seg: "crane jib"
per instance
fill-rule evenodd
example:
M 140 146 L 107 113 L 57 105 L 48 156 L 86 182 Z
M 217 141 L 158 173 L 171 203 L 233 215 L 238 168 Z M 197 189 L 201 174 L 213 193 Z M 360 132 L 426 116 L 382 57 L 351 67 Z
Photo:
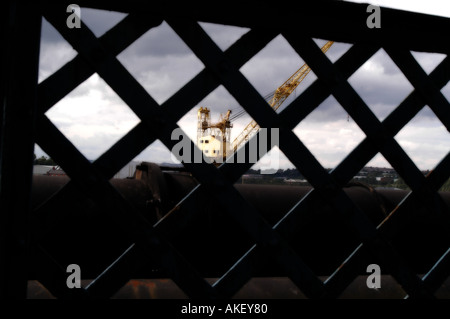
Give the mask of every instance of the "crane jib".
M 198 112 L 199 120 L 199 126 L 197 139 L 199 144 L 203 137 L 213 134 L 210 131 L 215 128 L 219 128 L 223 138 L 224 142 L 229 143 L 230 130 L 232 126 L 230 122 L 243 114 L 241 112 L 237 117 L 230 118 L 231 110 L 228 110 L 227 114 L 218 122 L 220 123 L 211 124 L 209 114 L 209 109 L 201 107 Z M 277 110 L 290 95 L 306 77 L 310 73 L 311 69 L 307 64 L 303 64 L 300 68 L 285 81 L 275 92 L 269 103 L 274 110 Z M 261 128 L 253 119 L 234 140 L 231 144 L 231 147 L 225 147 L 221 149 L 230 149 L 232 154 L 255 133 Z M 328 41 L 321 49 L 322 53 L 326 53 L 335 41 Z M 231 155 L 224 152 L 221 155 L 224 159 Z M 203 151 L 203 145 L 200 145 Z M 213 154 L 217 154 L 215 150 Z

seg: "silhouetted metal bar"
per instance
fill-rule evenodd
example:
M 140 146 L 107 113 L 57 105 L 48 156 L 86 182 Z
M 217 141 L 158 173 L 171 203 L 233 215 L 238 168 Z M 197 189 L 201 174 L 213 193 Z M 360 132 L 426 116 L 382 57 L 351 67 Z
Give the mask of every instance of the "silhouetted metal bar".
M 44 113 L 79 85 L 89 78 L 96 71 L 79 55 L 78 55 L 39 84 L 38 90 L 39 112 Z M 162 23 L 162 19 L 149 19 L 147 15 L 142 13 L 135 13 L 127 16 L 125 18 L 99 38 L 100 43 L 107 48 L 109 53 L 115 56 L 119 54 L 151 28 L 155 27 Z M 96 58 L 102 58 L 101 56 Z
M 357 124 L 377 148 L 390 163 L 397 172 L 413 190 L 421 187 L 424 177 L 412 161 L 392 136 L 387 135 L 383 126 L 361 98 L 322 52 L 318 52 L 316 44 L 310 39 L 300 37 L 294 34 L 286 33 L 285 36 L 290 43 L 298 53 L 302 56 L 318 77 L 324 81 L 329 87 L 333 95 L 342 106 L 350 115 L 354 119 Z
M 112 214 L 116 222 L 131 225 L 126 231 L 137 242 L 121 253 L 79 297 L 103 297 L 108 297 L 151 257 L 172 277 L 189 296 L 232 296 L 253 274 L 259 263 L 270 262 L 272 256 L 294 282 L 310 297 L 334 297 L 339 295 L 361 270 L 361 261 L 376 255 L 412 297 L 429 297 L 448 272 L 445 268 L 448 258 L 447 251 L 429 272 L 425 281 L 418 278 L 391 245 L 392 233 L 399 224 L 409 220 L 407 214 L 418 206 L 430 208 L 428 219 L 442 223 L 435 230 L 449 230 L 449 209 L 437 189 L 449 178 L 450 157 L 449 153 L 425 179 L 393 137 L 425 105 L 419 94 L 425 94 L 433 110 L 448 129 L 448 103 L 437 90 L 448 82 L 448 57 L 427 79 L 414 60 L 397 58 L 398 49 L 450 53 L 449 45 L 436 30 L 448 30 L 450 23 L 447 19 L 383 8 L 383 29 L 366 29 L 366 5 L 340 2 L 308 3 L 304 9 L 310 13 L 303 22 L 309 26 L 301 35 L 286 33 L 286 37 L 318 75 L 319 80 L 280 115 L 275 114 L 238 69 L 280 32 L 290 32 L 291 19 L 284 17 L 276 27 L 268 26 L 265 17 L 252 14 L 244 8 L 236 12 L 229 6 L 224 6 L 219 15 L 207 8 L 183 4 L 174 11 L 165 3 L 146 3 L 131 0 L 127 3 L 91 2 L 82 1 L 81 5 L 130 12 L 130 17 L 99 40 L 83 23 L 82 30 L 68 30 L 65 25 L 64 6 L 46 3 L 46 16 L 81 55 L 42 84 L 42 97 L 51 93 L 51 87 L 61 87 L 54 97 L 42 102 L 45 111 L 92 73 L 97 71 L 143 121 L 93 164 L 89 163 L 43 114 L 39 115 L 40 132 L 38 137 L 47 153 L 59 161 L 73 179 L 66 187 L 39 209 L 38 213 L 57 208 L 60 200 L 69 195 L 72 200 L 83 193 Z M 205 163 L 184 165 L 202 185 L 195 188 L 161 221 L 153 227 L 139 216 L 140 210 L 132 207 L 106 180 L 158 137 L 170 150 L 174 145 L 170 135 L 180 117 L 194 106 L 221 83 L 262 127 L 280 127 L 283 144 L 279 147 L 315 187 L 290 207 L 286 215 L 278 216 L 275 224 L 268 224 L 259 216 L 263 208 L 256 209 L 232 185 L 250 164 L 224 164 L 218 169 Z M 115 33 L 125 29 L 133 37 L 164 18 L 207 67 L 162 106 L 171 106 L 163 112 L 153 99 L 117 60 L 114 56 L 134 40 L 122 39 L 117 46 L 113 44 Z M 254 243 L 212 288 L 196 274 L 196 269 L 163 240 L 164 235 L 174 235 L 176 229 L 183 230 L 182 222 L 187 222 L 198 215 L 195 197 L 205 193 L 216 200 L 228 217 L 238 222 Z M 292 237 L 299 228 L 306 231 L 316 195 L 322 196 L 338 214 L 349 222 L 345 226 L 357 231 L 364 244 L 360 244 L 324 284 L 315 276 L 286 239 Z M 366 133 L 367 138 L 329 175 L 291 129 L 317 107 L 331 92 Z M 396 61 L 407 68 L 404 72 L 416 89 L 383 123 L 379 122 L 347 82 L 348 77 L 380 47 L 388 47 Z M 413 189 L 380 225 L 366 216 L 367 209 L 360 209 L 342 188 L 379 150 Z M 223 54 L 195 21 L 203 21 L 255 28 Z M 358 43 L 334 65 L 328 61 L 309 37 L 319 37 Z M 71 297 L 64 290 L 61 268 L 42 247 L 41 262 L 46 266 L 40 271 L 59 295 Z M 150 12 L 150 18 L 135 32 L 132 25 L 145 17 L 143 11 Z M 59 219 L 54 214 L 41 235 L 58 225 Z M 71 76 L 75 64 L 82 69 L 82 75 Z M 157 199 L 161 199 L 155 184 L 148 184 Z M 51 144 L 55 139 L 67 149 L 63 151 Z M 304 110 L 295 112 L 295 107 L 307 104 Z M 358 55 L 352 62 L 349 53 Z M 399 16 L 405 24 L 398 27 Z M 52 271 L 59 275 L 52 279 Z M 449 238 L 444 233 L 443 243 Z M 358 46 L 367 43 L 368 48 Z M 198 150 L 190 141 L 192 149 Z M 130 19 L 136 13 L 136 20 Z
M 303 120 L 318 106 L 328 98 L 331 94 L 327 86 L 325 86 L 323 82 L 317 80 L 312 84 L 280 113 L 280 118 L 285 127 L 293 129 Z M 334 65 L 347 80 L 355 72 L 368 60 L 377 52 L 379 48 L 374 46 L 363 46 L 355 43 Z
M 344 185 L 363 168 L 366 163 L 379 152 L 372 146 L 371 140 L 367 137 L 331 172 L 342 186 Z M 382 125 L 385 127 L 387 135 L 394 136 L 415 116 L 420 112 L 426 104 L 417 91 L 413 91 L 404 101 L 383 120 Z M 442 88 L 447 84 L 450 78 L 450 67 L 449 58 L 445 58 L 430 74 L 430 77 L 434 82 L 437 87 Z
M 314 175 L 312 172 L 310 175 Z M 227 163 L 226 165 L 228 165 Z
M 301 37 L 287 33 L 284 35 L 298 53 L 302 56 L 318 77 L 324 81 L 329 87 L 335 97 L 338 101 L 356 121 L 358 125 L 379 149 L 380 151 L 396 170 L 413 189 L 417 189 L 423 185 L 424 177 L 403 150 L 393 138 L 387 137 L 381 124 L 375 116 L 368 108 L 359 96 L 348 83 L 342 75 L 336 71 L 331 62 L 320 52 L 316 51 L 317 45 L 310 39 Z M 394 277 L 412 294 L 416 294 L 422 296 L 430 296 L 421 283 L 420 279 L 411 270 L 398 254 L 387 241 L 383 242 L 374 238 L 367 237 L 367 229 L 363 222 L 356 219 L 356 227 L 361 230 L 362 239 L 381 260 L 392 269 Z
M 83 287 L 75 289 L 68 289 L 67 282 L 68 274 L 65 267 L 56 261 L 54 257 L 50 254 L 41 246 L 37 242 L 33 242 L 33 245 L 30 259 L 32 267 L 32 271 L 28 279 L 32 278 L 36 278 L 54 296 L 61 299 L 87 299 L 88 295 L 86 291 Z
M 198 171 L 195 165 L 186 165 L 204 185 L 210 185 L 216 190 L 211 193 L 227 210 L 231 217 L 237 221 L 254 239 L 258 245 L 261 245 L 276 258 L 280 266 L 285 268 L 289 272 L 289 276 L 307 295 L 312 297 L 320 295 L 323 288 L 321 281 L 317 279 L 311 271 L 296 254 L 291 251 L 289 247 L 279 235 L 275 232 L 260 218 L 259 214 L 238 195 L 232 185 L 214 170 L 210 170 L 209 174 L 204 175 L 204 171 Z M 264 125 L 277 116 L 275 112 L 241 73 L 226 58 L 218 47 L 206 34 L 199 25 L 192 21 L 176 21 L 170 20 L 169 24 L 186 43 L 202 62 L 215 73 L 225 87 L 233 96 L 261 126 L 269 128 L 277 126 Z
M 152 229 L 152 224 L 145 220 L 138 210 L 125 201 L 121 195 L 107 182 L 93 166 L 50 122 L 40 119 L 40 135 L 39 143 L 47 154 L 51 154 L 56 161 L 64 164 L 63 168 L 88 197 L 104 206 L 110 209 L 110 218 L 123 227 L 123 231 L 136 241 L 136 245 L 140 246 L 148 255 L 156 255 L 156 258 L 169 273 L 171 277 L 187 294 L 193 298 L 197 297 L 210 298 L 214 296 L 214 292 L 208 283 L 198 276 L 192 268 L 163 238 L 159 238 Z M 60 145 L 65 145 L 64 149 L 60 149 Z
M 430 272 L 425 275 L 422 279 L 427 287 L 430 291 L 435 291 L 439 289 L 444 281 L 448 278 L 450 271 L 450 247 L 436 263 L 430 271 Z
M 264 218 L 271 225 L 276 226 L 277 222 L 292 205 L 300 200 L 309 198 L 311 214 L 291 227 L 297 236 L 289 239 L 291 243 L 300 244 L 298 237 L 309 239 L 310 233 L 317 237 L 333 238 L 337 241 L 344 239 L 352 239 L 356 249 L 359 243 L 357 234 L 348 231 L 349 226 L 344 223 L 352 217 L 335 215 L 332 209 L 319 197 L 305 196 L 311 193 L 311 187 L 257 185 L 235 184 L 236 188 L 249 203 L 259 210 Z M 157 180 L 154 173 L 157 168 L 154 164 L 142 163 L 138 169 L 140 178 L 130 179 L 114 179 L 110 182 L 124 198 L 135 206 L 144 209 L 148 200 L 154 196 L 152 185 L 158 183 L 161 188 L 170 186 L 171 192 L 162 200 L 170 202 L 178 202 L 199 185 L 190 174 L 173 171 L 163 171 L 163 179 Z M 176 248 L 185 241 L 190 241 L 193 237 L 204 238 L 202 231 L 219 231 L 221 227 L 231 230 L 226 222 L 227 216 L 223 214 L 223 208 L 209 205 L 210 199 L 207 192 L 203 191 L 195 196 L 191 209 L 200 211 L 199 216 L 193 219 L 180 220 L 181 226 L 174 222 L 161 229 L 158 223 L 154 227 L 160 230 Z M 361 210 L 375 223 L 383 221 L 386 211 L 392 211 L 404 200 L 409 191 L 391 190 L 376 190 L 358 185 L 344 188 L 349 197 L 360 206 Z M 37 176 L 33 183 L 34 207 L 44 201 L 61 187 L 61 180 L 69 181 L 67 177 Z M 327 254 L 316 255 L 315 251 L 321 251 L 328 246 L 311 240 L 308 245 L 315 258 L 311 263 L 313 270 L 322 276 L 334 271 L 333 265 L 327 263 Z M 85 197 L 77 207 L 73 205 L 66 208 L 66 220 L 72 220 L 75 213 L 84 207 L 88 207 L 85 214 L 99 217 L 97 222 L 102 223 L 104 214 L 111 213 L 110 208 L 102 206 L 89 206 L 89 199 Z M 415 254 L 417 248 L 406 242 L 399 247 L 405 254 L 413 257 L 413 262 L 421 273 L 426 271 L 427 262 Z M 413 228 L 419 232 L 422 227 L 421 216 L 422 206 L 416 204 L 409 207 L 404 206 L 414 220 Z M 241 243 L 240 233 L 232 232 L 237 236 L 218 237 L 205 242 L 206 247 L 216 248 L 215 239 L 232 246 L 233 241 Z M 258 268 L 266 268 L 264 274 L 282 275 L 282 270 L 275 270 L 261 262 Z M 390 224 L 392 230 L 391 235 L 402 231 L 402 223 Z M 146 219 L 151 220 L 158 214 L 151 203 Z M 82 247 L 90 244 L 89 238 L 81 237 L 78 250 L 82 251 Z M 440 193 L 447 205 L 450 204 L 450 195 L 444 191 Z M 217 276 L 217 269 L 221 268 L 221 262 L 217 261 L 212 267 L 216 270 L 209 276 Z M 197 250 L 197 246 L 186 246 L 186 255 Z M 189 230 L 182 227 L 193 227 L 191 236 L 179 235 Z M 440 221 L 430 214 L 429 223 L 440 223 Z M 233 256 L 233 249 L 223 251 L 224 255 Z M 327 224 L 335 228 L 329 234 L 326 230 Z M 347 248 L 342 244 L 337 251 L 343 251 Z M 446 243 L 442 242 L 439 249 L 446 248 Z M 80 254 L 84 259 L 89 260 L 89 256 Z M 333 221 L 327 220 L 330 215 L 334 217 Z M 345 254 L 340 253 L 342 260 L 346 258 Z M 150 165 L 155 167 L 151 171 L 147 169 Z M 322 228 L 324 233 L 314 233 Z M 85 271 L 91 273 L 89 264 Z M 85 222 L 81 218 L 77 223 L 81 224 Z M 336 236 L 342 226 L 340 237 Z M 171 233 L 170 225 L 176 230 Z M 124 252 L 119 250 L 117 257 Z
M 371 29 L 367 27 L 367 4 L 328 0 L 314 1 L 303 1 L 301 5 L 303 14 L 299 22 L 298 10 L 285 10 L 282 15 L 272 15 L 269 23 L 265 14 L 255 14 L 255 6 L 242 4 L 237 11 L 235 6 L 223 4 L 198 5 L 191 3 L 181 3 L 175 10 L 171 3 L 162 2 L 148 3 L 137 0 L 131 0 L 126 3 L 111 3 L 105 0 L 95 1 L 79 0 L 80 6 L 123 12 L 145 11 L 152 15 L 165 17 L 169 19 L 180 19 L 187 18 L 198 21 L 252 28 L 260 28 L 267 29 L 276 27 L 282 30 L 290 30 L 301 27 L 301 34 L 311 37 L 326 39 L 332 39 L 338 42 L 351 43 L 358 43 L 366 45 L 387 46 L 392 45 L 415 51 L 442 53 L 450 53 L 450 46 L 446 41 L 442 41 L 442 33 L 435 30 L 450 30 L 450 23 L 447 18 L 383 7 L 381 11 L 382 21 L 382 27 L 378 29 Z M 273 3 L 258 3 L 258 12 L 270 12 L 274 10 Z
M 435 113 L 440 121 L 444 124 L 448 131 L 450 131 L 450 104 L 440 91 L 429 78 L 424 70 L 420 66 L 409 51 L 401 50 L 393 48 L 386 48 L 386 51 L 393 61 L 400 69 L 416 90 L 427 104 Z
M 2 4 L 1 22 L 2 26 L 2 71 L 0 119 L 0 298 L 25 298 L 27 285 L 29 232 L 28 220 L 31 207 L 30 202 L 34 140 L 36 105 L 36 91 L 38 76 L 41 19 L 38 3 L 31 1 L 8 1 Z
M 292 129 L 307 116 L 317 107 L 331 94 L 327 88 L 319 81 L 317 80 L 282 111 L 279 115 L 280 121 L 283 127 Z M 336 66 L 341 70 L 349 77 L 372 55 L 377 51 L 375 48 L 369 48 L 356 45 L 351 48 L 336 62 Z M 253 164 L 251 162 L 239 163 L 234 159 L 234 163 L 221 166 L 220 169 L 230 182 L 236 182 L 240 176 L 249 170 Z M 258 132 L 252 138 L 257 138 Z M 344 186 L 347 182 L 340 184 Z M 352 177 L 359 171 L 358 169 Z M 268 151 L 270 150 L 268 146 Z
M 146 260 L 144 252 L 139 249 L 134 243 L 127 250 L 108 267 L 86 287 L 87 292 L 91 298 L 103 299 L 110 298 L 133 277 L 135 273 L 146 265 Z
M 174 126 L 165 127 L 161 129 L 157 122 L 152 122 L 161 115 L 160 109 L 156 110 L 156 105 L 151 106 L 154 102 L 151 98 L 120 64 L 114 63 L 115 59 L 109 59 L 109 65 L 98 64 L 98 72 L 113 89 L 121 96 L 140 117 L 144 122 L 148 122 L 148 128 L 154 133 L 163 134 L 161 140 L 167 144 L 168 137 L 173 130 Z M 63 28 L 59 28 L 69 41 L 76 40 L 72 44 L 77 48 L 83 52 L 85 57 L 89 59 L 89 54 L 83 46 L 80 47 L 79 38 L 73 38 L 73 35 L 67 32 Z M 92 36 L 86 30 L 84 38 L 86 47 L 92 46 L 95 50 L 104 51 L 95 42 Z M 53 15 L 47 11 L 50 22 L 54 19 L 56 24 L 62 24 L 60 17 L 55 14 Z M 96 66 L 96 61 L 92 60 L 89 62 Z M 191 283 L 191 287 L 186 287 L 186 289 L 196 286 Z M 116 74 L 112 76 L 112 69 Z M 174 143 L 170 139 L 169 143 Z M 183 276 L 184 279 L 189 276 Z
M 357 146 L 331 173 L 341 185 L 345 185 L 377 152 L 372 146 L 368 138 L 367 138 Z M 413 92 L 383 121 L 383 125 L 389 130 L 389 134 L 394 135 L 422 109 L 425 104 L 417 92 Z M 348 266 L 360 255 L 358 254 L 352 258 L 340 268 L 336 276 L 332 276 L 327 282 L 327 288 L 331 283 L 334 287 L 336 281 L 340 282 L 342 291 L 354 278 L 354 273 L 347 271 Z M 440 89 L 449 81 L 449 69 L 448 58 L 447 58 L 439 64 L 433 72 L 431 72 L 430 77 Z M 444 172 L 445 167 L 448 159 L 439 166 L 438 172 L 427 177 L 430 185 L 438 185 L 433 188 L 438 189 L 448 178 L 449 174 L 448 170 Z M 296 224 L 300 221 L 292 218 L 299 216 L 298 208 L 302 207 L 302 203 L 295 210 L 286 220 L 285 225 Z M 408 209 L 408 205 L 404 205 L 399 211 L 404 211 Z M 437 177 L 440 178 L 440 181 L 431 181 Z M 336 294 L 339 295 L 339 287 Z M 342 277 L 347 277 L 346 281 Z M 394 217 L 398 217 L 397 213 Z

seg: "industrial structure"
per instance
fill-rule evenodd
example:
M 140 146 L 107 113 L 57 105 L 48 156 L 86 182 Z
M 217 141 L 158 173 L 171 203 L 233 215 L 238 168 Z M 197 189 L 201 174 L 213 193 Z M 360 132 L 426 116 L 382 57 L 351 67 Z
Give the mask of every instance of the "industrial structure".
M 111 298 L 135 280 L 164 280 L 173 283 L 184 297 L 201 300 L 235 298 L 255 278 L 269 282 L 261 289 L 264 294 L 289 290 L 266 279 L 283 277 L 307 298 L 340 298 L 351 292 L 354 299 L 369 294 L 390 297 L 384 281 L 381 289 L 375 290 L 366 285 L 368 265 L 377 264 L 399 289 L 395 298 L 450 298 L 448 280 L 450 273 L 450 194 L 438 191 L 450 177 L 450 153 L 446 154 L 428 174 L 424 175 L 394 137 L 427 105 L 450 132 L 449 100 L 440 92 L 450 81 L 450 47 L 446 37 L 450 29 L 450 19 L 382 7 L 382 29 L 367 28 L 367 5 L 341 1 L 304 1 L 300 28 L 298 10 L 285 10 L 282 15 L 255 14 L 255 7 L 236 7 L 227 2 L 204 5 L 182 2 L 176 4 L 160 1 L 78 1 L 81 7 L 126 13 L 125 17 L 108 31 L 97 37 L 81 18 L 81 28 L 68 28 L 66 11 L 70 1 L 6 1 L 2 12 L 2 67 L 0 89 L 0 299 L 24 299 L 29 297 L 30 281 L 37 281 L 53 298 L 90 299 Z M 280 131 L 280 149 L 310 184 L 309 188 L 242 185 L 235 184 L 254 164 L 226 162 L 218 167 L 204 163 L 183 163 L 182 169 L 142 162 L 133 179 L 112 180 L 113 176 L 157 139 L 170 150 L 178 143 L 171 137 L 180 119 L 220 86 L 224 87 L 262 128 L 274 128 Z M 47 112 L 93 74 L 98 74 L 141 121 L 92 163 L 50 120 Z M 148 31 L 159 26 L 164 20 L 203 64 L 205 68 L 160 105 L 116 57 Z M 317 79 L 277 115 L 238 70 L 280 34 L 314 72 Z M 361 129 L 366 136 L 332 171 L 326 170 L 293 130 L 332 95 Z M 347 80 L 382 48 L 412 85 L 411 93 L 381 121 Z M 42 81 L 38 82 L 41 27 L 44 17 L 78 54 Z M 381 154 L 409 187 L 409 191 L 375 190 L 360 187 L 349 187 L 349 183 L 377 154 Z M 202 22 L 244 27 L 250 30 L 224 51 L 201 27 Z M 59 164 L 67 176 L 32 176 L 34 144 Z M 330 61 L 315 42 L 317 38 L 353 44 L 337 61 Z M 443 54 L 447 56 L 431 72 L 425 72 L 410 51 Z M 205 109 L 205 134 L 213 135 L 231 130 L 230 113 L 223 117 L 225 125 L 213 127 Z M 80 288 L 69 287 L 67 267 L 73 264 L 80 265 L 83 284 Z M 274 3 L 259 2 L 259 12 L 272 12 Z M 163 312 L 169 316 L 173 312 L 176 307 L 167 307 Z M 294 312 L 301 316 L 304 309 L 298 306 Z M 148 298 L 159 296 L 149 291 Z
M 199 107 L 198 112 L 197 139 L 197 145 L 212 162 L 221 163 L 225 161 L 229 156 L 237 151 L 245 142 L 249 140 L 251 136 L 259 130 L 260 126 L 253 120 L 248 124 L 245 127 L 232 142 L 230 141 L 232 124 L 230 116 L 232 111 L 229 109 L 225 115 L 221 114 L 219 122 L 213 123 L 211 121 L 210 109 L 206 107 Z M 312 69 L 305 63 L 280 86 L 275 91 L 266 98 L 272 108 L 276 111 L 305 78 Z M 326 53 L 335 41 L 328 41 L 321 49 L 322 53 Z M 239 116 L 246 111 L 241 111 L 238 116 Z
M 231 110 L 228 110 L 226 114 L 220 116 L 220 120 L 215 123 L 211 123 L 210 109 L 206 107 L 200 107 L 198 111 L 198 115 L 197 144 L 204 154 L 207 157 L 212 161 L 218 163 L 227 158 L 228 152 L 231 148 L 230 139 L 232 125 L 230 119 Z

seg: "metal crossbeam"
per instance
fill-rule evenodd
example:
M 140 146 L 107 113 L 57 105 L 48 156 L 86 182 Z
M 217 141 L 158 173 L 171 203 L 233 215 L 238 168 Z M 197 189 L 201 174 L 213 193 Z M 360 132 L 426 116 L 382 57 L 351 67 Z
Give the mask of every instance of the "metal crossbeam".
M 251 41 L 255 42 L 258 41 L 262 41 L 259 39 L 262 39 L 263 43 L 268 41 L 267 39 L 266 41 L 267 36 L 261 36 L 253 32 L 243 40 L 243 42 L 248 41 L 246 42 Z M 132 138 L 136 138 L 136 136 L 135 132 L 143 132 L 140 134 L 144 135 L 145 130 L 141 130 L 135 129 L 126 136 L 130 136 Z M 204 79 L 207 74 L 206 72 L 202 72 L 197 78 L 196 82 L 203 82 Z M 238 55 L 234 54 L 233 48 L 235 48 L 235 46 L 233 46 L 230 50 L 230 56 L 234 57 L 233 56 L 233 53 L 236 59 L 238 59 Z M 104 160 L 102 159 L 106 157 L 103 157 L 99 159 L 102 161 L 102 160 L 106 162 L 108 160 Z M 114 173 L 110 171 L 108 175 L 114 174 Z M 184 90 L 188 92 L 188 89 Z M 179 110 L 178 113 L 182 113 Z M 130 156 L 130 153 L 126 155 Z M 166 103 L 169 104 L 170 102 Z M 51 152 L 48 153 L 51 154 Z M 174 103 L 173 101 L 172 104 Z M 148 143 L 149 144 L 152 142 Z
M 450 231 L 450 211 L 437 191 L 450 176 L 450 151 L 429 174 L 424 177 L 394 137 L 425 105 L 429 106 L 446 128 L 450 128 L 450 104 L 440 91 L 450 80 L 448 56 L 428 76 L 408 50 L 416 48 L 426 51 L 450 53 L 448 44 L 435 42 L 434 27 L 449 25 L 448 19 L 412 14 L 386 9 L 384 22 L 387 28 L 370 33 L 364 30 L 356 34 L 354 25 L 362 21 L 364 5 L 333 2 L 327 2 L 322 14 L 334 20 L 335 10 L 349 10 L 358 18 L 338 22 L 335 31 L 316 23 L 302 34 L 292 33 L 292 28 L 269 26 L 258 17 L 245 18 L 242 14 L 220 17 L 203 10 L 169 13 L 163 3 L 153 6 L 134 1 L 124 4 L 110 4 L 102 1 L 94 5 L 99 8 L 113 8 L 130 14 L 98 39 L 84 23 L 80 29 L 67 29 L 63 5 L 43 4 L 41 13 L 73 47 L 79 54 L 37 86 L 38 27 L 30 36 L 30 52 L 37 53 L 20 70 L 33 70 L 27 78 L 27 93 L 21 101 L 32 109 L 26 122 L 32 127 L 37 122 L 37 133 L 29 129 L 24 142 L 29 147 L 35 140 L 43 150 L 59 163 L 71 178 L 70 182 L 33 212 L 32 251 L 36 264 L 36 276 L 56 296 L 62 298 L 109 298 L 132 278 L 136 271 L 151 264 L 160 266 L 190 298 L 232 297 L 252 276 L 259 263 L 271 260 L 310 298 L 337 298 L 363 270 L 362 265 L 375 258 L 401 285 L 409 297 L 431 297 L 449 275 L 450 255 L 448 249 L 423 278 L 419 277 L 391 242 L 393 226 L 407 218 L 412 207 L 418 202 L 429 210 L 429 216 L 439 220 L 443 229 Z M 182 163 L 199 184 L 162 219 L 154 225 L 148 222 L 139 210 L 125 200 L 109 181 L 114 174 L 158 138 L 170 150 L 177 144 L 170 136 L 181 117 L 222 84 L 261 127 L 279 129 L 281 142 L 277 146 L 313 186 L 274 226 L 270 226 L 253 206 L 249 204 L 233 185 L 253 164 L 227 162 L 218 167 L 205 163 Z M 85 288 L 70 291 L 65 285 L 65 273 L 57 258 L 49 253 L 41 241 L 51 230 L 60 226 L 61 216 L 55 212 L 56 207 L 73 203 L 81 194 L 111 212 L 107 217 L 122 227 L 124 237 L 134 242 Z M 98 74 L 142 121 L 91 164 L 44 114 L 94 73 Z M 149 30 L 159 25 L 165 20 L 204 65 L 204 69 L 160 106 L 118 60 L 117 55 Z M 172 237 L 197 215 L 195 196 L 201 192 L 208 194 L 222 206 L 227 218 L 237 223 L 254 244 L 211 286 L 171 243 Z M 279 34 L 283 35 L 292 47 L 314 71 L 318 79 L 278 115 L 238 69 L 248 61 Z M 322 198 L 340 216 L 344 217 L 360 243 L 325 282 L 321 281 L 292 247 L 290 239 L 299 231 L 311 225 L 311 205 L 316 197 Z M 367 137 L 335 168 L 329 173 L 292 130 L 331 95 L 349 113 Z M 402 202 L 378 225 L 373 224 L 362 210 L 348 197 L 343 188 L 377 153 L 381 153 L 412 189 Z M 348 82 L 349 77 L 380 49 L 384 49 L 414 87 L 414 91 L 381 123 Z M 23 295 L 24 271 L 20 260 L 15 261 L 0 248 L 1 294 Z M 249 27 L 250 31 L 223 52 L 199 25 L 199 20 Z M 355 43 L 336 63 L 330 62 L 311 39 L 316 36 Z M 6 193 L 4 185 L 8 180 L 8 143 L 3 136 L 15 136 L 12 126 L 2 126 L 1 154 L 2 209 L 8 194 L 19 194 L 17 187 Z M 416 32 L 420 41 L 398 40 L 395 35 L 406 33 L 391 22 L 398 16 L 405 16 L 410 26 L 413 17 L 430 23 Z M 16 289 L 5 281 L 6 270 L 14 264 L 18 266 L 16 273 L 22 284 Z M 26 223 L 22 220 L 14 225 L 20 228 L 15 234 L 23 235 Z M 16 27 L 12 36 L 25 37 L 23 28 Z M 30 187 L 28 170 L 22 177 L 24 187 Z M 18 98 L 17 94 L 9 95 L 2 80 L 2 96 Z M 38 24 L 39 14 L 29 12 L 27 16 Z M 309 4 L 312 16 L 317 15 L 317 5 Z M 202 153 L 190 140 L 190 145 L 196 155 Z M 3 248 L 13 236 L 9 237 L 1 242 Z M 149 16 L 142 6 L 153 10 Z M 21 248 L 21 259 L 28 253 Z M 28 154 L 31 148 L 23 149 L 22 154 Z M 9 5 L 11 17 L 15 5 Z M 13 110 L 8 103 L 7 115 Z M 269 145 L 261 157 L 271 150 Z M 23 217 L 24 205 L 18 213 Z M 16 212 L 8 208 L 8 216 Z
M 326 83 L 337 100 L 355 120 L 366 135 L 378 148 L 385 157 L 410 186 L 414 190 L 418 191 L 425 186 L 424 177 L 404 151 L 393 138 L 389 138 L 382 125 L 359 96 L 335 69 L 325 56 L 320 51 L 312 40 L 306 39 L 286 33 L 285 36 L 294 48 L 304 59 L 320 79 Z M 392 271 L 394 276 L 402 285 L 406 291 L 411 291 L 411 295 L 417 293 L 421 296 L 428 294 L 421 283 L 420 279 L 415 275 L 401 259 L 399 255 L 389 245 L 385 247 L 384 254 L 388 257 L 383 259 Z M 380 246 L 374 251 L 378 253 Z

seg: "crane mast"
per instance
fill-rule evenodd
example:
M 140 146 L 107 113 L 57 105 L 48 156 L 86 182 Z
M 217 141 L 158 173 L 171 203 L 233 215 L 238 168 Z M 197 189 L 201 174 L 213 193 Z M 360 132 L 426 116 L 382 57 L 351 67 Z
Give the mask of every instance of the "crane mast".
M 288 79 L 276 90 L 272 98 L 269 103 L 274 110 L 276 111 L 281 105 L 297 87 L 311 71 L 310 67 L 306 64 L 301 67 Z M 235 139 L 232 143 L 232 149 L 235 153 L 239 147 L 246 141 L 250 138 L 251 135 L 259 129 L 259 126 L 253 119 Z M 328 41 L 321 49 L 323 53 L 327 52 L 334 42 L 335 41 Z
M 205 107 L 200 107 L 198 111 L 198 119 L 197 144 L 204 153 L 215 161 L 220 162 L 225 161 L 229 154 L 236 152 L 239 147 L 250 138 L 251 135 L 259 130 L 259 125 L 253 120 L 248 124 L 232 143 L 230 143 L 230 131 L 232 127 L 230 120 L 230 109 L 225 115 L 221 115 L 219 122 L 215 123 L 211 123 L 210 114 L 210 110 Z M 273 96 L 269 102 L 270 106 L 276 111 L 311 71 L 310 67 L 305 63 L 275 91 Z M 334 42 L 329 40 L 321 49 L 323 53 L 327 52 Z
M 216 162 L 222 162 L 227 157 L 227 150 L 231 149 L 230 140 L 232 124 L 230 120 L 231 110 L 228 110 L 226 114 L 220 116 L 220 120 L 214 124 L 211 121 L 209 108 L 205 107 L 200 107 L 198 111 L 197 140 L 197 144 L 207 157 Z

